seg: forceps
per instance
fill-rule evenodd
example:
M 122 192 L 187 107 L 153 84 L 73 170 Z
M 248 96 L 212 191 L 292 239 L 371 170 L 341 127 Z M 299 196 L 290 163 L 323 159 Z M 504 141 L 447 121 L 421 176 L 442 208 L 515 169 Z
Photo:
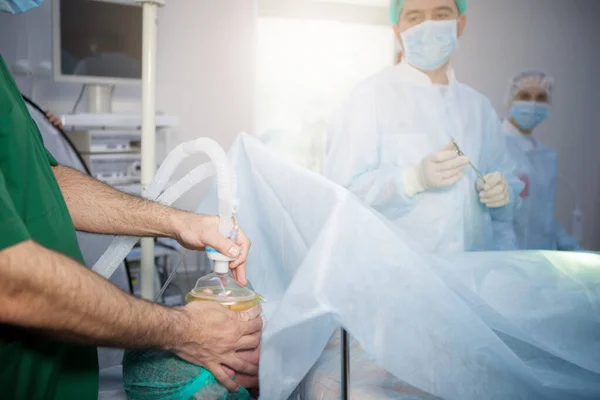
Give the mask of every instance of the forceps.
M 485 185 L 486 181 L 481 173 L 469 159 L 469 164 L 478 176 L 483 182 Z M 451 141 L 456 150 L 458 155 L 461 156 L 465 156 L 465 155 L 460 148 L 456 142 L 452 137 Z

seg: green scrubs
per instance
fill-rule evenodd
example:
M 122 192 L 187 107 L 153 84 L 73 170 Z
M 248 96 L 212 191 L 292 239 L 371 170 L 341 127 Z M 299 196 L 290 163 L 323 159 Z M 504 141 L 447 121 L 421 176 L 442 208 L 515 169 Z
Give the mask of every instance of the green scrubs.
M 58 164 L 45 148 L 39 130 L 30 116 L 20 93 L 0 55 L 0 251 L 27 240 L 32 240 L 48 248 L 61 253 L 83 264 L 83 259 L 77 241 L 74 227 L 64 200 L 51 168 Z M 0 398 L 18 400 L 49 399 L 98 399 L 98 367 L 96 348 L 77 346 L 56 341 L 39 334 L 12 326 L 0 324 Z M 43 264 L 36 268 L 45 268 Z

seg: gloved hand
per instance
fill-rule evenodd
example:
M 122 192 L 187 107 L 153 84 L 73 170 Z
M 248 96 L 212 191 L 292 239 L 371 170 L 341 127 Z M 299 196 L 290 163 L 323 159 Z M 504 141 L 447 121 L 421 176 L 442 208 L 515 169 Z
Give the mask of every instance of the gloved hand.
M 449 144 L 421 161 L 418 165 L 406 168 L 402 172 L 404 187 L 407 195 L 411 197 L 418 193 L 428 190 L 449 186 L 455 184 L 463 175 L 469 160 L 467 156 L 459 156 L 453 144 Z
M 510 192 L 508 183 L 502 174 L 498 172 L 494 172 L 484 176 L 485 183 L 480 179 L 477 184 L 477 190 L 478 188 L 481 203 L 485 204 L 488 208 L 499 208 L 504 206 L 510 202 Z

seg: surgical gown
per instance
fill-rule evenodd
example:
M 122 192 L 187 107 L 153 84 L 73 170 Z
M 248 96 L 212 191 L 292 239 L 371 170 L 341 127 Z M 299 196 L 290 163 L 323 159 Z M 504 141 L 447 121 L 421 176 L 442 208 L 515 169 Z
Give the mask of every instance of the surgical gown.
M 507 146 L 511 158 L 515 160 L 517 167 L 516 172 L 519 177 L 527 183 L 526 188 L 521 195 L 522 199 L 515 210 L 514 229 L 519 249 L 566 250 L 575 250 L 579 248 L 576 239 L 568 235 L 554 216 L 557 180 L 557 154 L 553 149 L 539 142 L 535 138 L 521 134 L 509 121 L 505 121 L 502 128 L 506 134 Z M 494 229 L 496 235 L 500 237 L 506 234 L 505 230 L 511 231 L 510 227 L 503 224 L 495 224 Z
M 446 252 L 470 250 L 515 249 L 516 242 L 499 248 L 494 242 L 492 220 L 507 222 L 508 230 L 512 225 L 514 202 L 523 185 L 514 174 L 514 164 L 507 155 L 502 137 L 500 120 L 487 99 L 471 88 L 456 81 L 451 70 L 449 74 L 450 85 L 433 85 L 426 75 L 406 63 L 402 63 L 371 78 L 357 87 L 351 95 L 341 119 L 334 127 L 333 139 L 326 165 L 326 177 L 347 188 L 364 202 L 379 212 L 416 238 L 425 251 Z M 483 174 L 497 171 L 503 174 L 511 186 L 511 202 L 503 208 L 489 209 L 480 203 L 476 186 L 477 176 L 472 169 L 467 168 L 464 177 L 453 186 L 424 192 L 412 197 L 407 196 L 401 176 L 402 168 L 418 164 L 424 158 L 450 143 L 451 138 L 455 139 L 463 151 Z

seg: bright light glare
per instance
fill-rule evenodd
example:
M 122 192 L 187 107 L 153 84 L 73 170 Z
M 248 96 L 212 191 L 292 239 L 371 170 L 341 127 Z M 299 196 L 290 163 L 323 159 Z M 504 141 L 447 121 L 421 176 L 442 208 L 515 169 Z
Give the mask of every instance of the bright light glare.
M 583 288 L 585 292 L 589 297 L 592 304 L 597 304 L 600 293 L 600 254 L 577 252 L 565 252 L 551 251 L 543 253 L 547 259 L 559 270 L 574 281 L 579 283 Z
M 319 171 L 324 153 L 326 124 L 334 111 L 338 108 L 353 86 L 386 67 L 392 65 L 394 53 L 392 32 L 389 26 L 344 23 L 327 20 L 308 20 L 261 17 L 258 22 L 258 33 L 257 52 L 258 56 L 256 126 L 258 135 L 266 142 L 304 166 Z
M 581 276 L 600 284 L 600 255 L 595 253 L 577 252 L 562 252 L 554 251 L 552 252 L 544 252 L 544 255 L 559 269 L 571 276 Z

